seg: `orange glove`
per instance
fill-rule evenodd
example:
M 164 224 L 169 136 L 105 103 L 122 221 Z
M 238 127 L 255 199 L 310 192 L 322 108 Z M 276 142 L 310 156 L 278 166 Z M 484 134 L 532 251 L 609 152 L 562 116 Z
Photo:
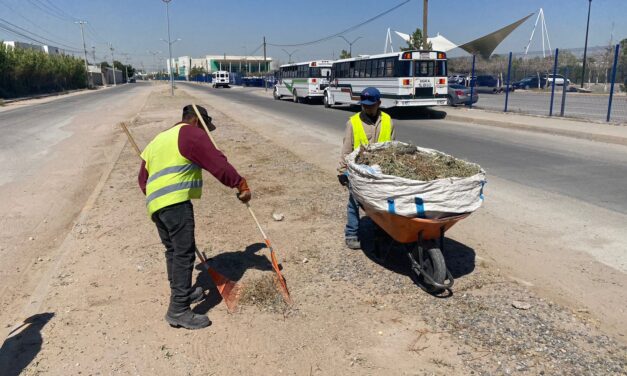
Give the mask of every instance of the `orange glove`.
M 252 197 L 252 195 L 250 189 L 247 184 L 246 178 L 242 178 L 238 186 L 238 192 L 237 196 L 239 200 L 245 203 L 249 202 Z

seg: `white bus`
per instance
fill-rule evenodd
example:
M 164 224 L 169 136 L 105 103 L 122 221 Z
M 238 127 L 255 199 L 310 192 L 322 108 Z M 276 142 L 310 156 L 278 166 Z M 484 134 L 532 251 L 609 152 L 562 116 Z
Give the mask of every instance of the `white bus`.
M 212 87 L 216 88 L 221 87 L 229 87 L 229 80 L 230 80 L 228 71 L 216 71 L 212 73 Z
M 314 61 L 306 62 L 282 65 L 278 73 L 278 81 L 274 88 L 273 95 L 275 99 L 280 99 L 284 96 L 291 96 L 294 102 L 306 101 L 315 98 L 322 98 L 325 89 L 328 85 L 332 62 L 328 60 L 318 60 Z
M 324 107 L 341 104 L 358 104 L 361 91 L 367 87 L 377 87 L 381 93 L 381 107 L 438 106 L 447 104 L 447 62 L 445 53 L 436 51 L 406 51 L 338 60 L 333 63 L 330 84 L 325 90 L 324 97 Z

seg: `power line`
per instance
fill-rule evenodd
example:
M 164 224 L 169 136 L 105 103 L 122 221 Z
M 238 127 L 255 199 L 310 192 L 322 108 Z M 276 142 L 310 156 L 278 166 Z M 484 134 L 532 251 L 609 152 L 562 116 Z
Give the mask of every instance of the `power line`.
M 45 29 L 40 26 L 23 15 L 18 11 L 7 3 L 0 1 L 0 4 L 4 5 L 7 8 L 15 14 L 24 20 L 29 24 L 39 30 L 44 31 L 44 32 L 58 40 L 60 40 L 64 43 L 73 43 L 66 40 L 65 40 L 61 37 L 52 33 Z
M 274 44 L 268 43 L 269 46 L 280 47 L 295 47 L 311 45 L 330 40 L 342 34 L 347 33 L 367 24 L 397 9 L 411 1 L 412 0 L 405 0 L 404 2 L 400 3 L 393 7 L 366 20 L 358 24 L 336 33 L 313 41 L 295 44 Z
M 59 47 L 64 47 L 72 49 L 68 51 L 76 52 L 80 52 L 77 47 L 64 44 L 50 39 L 37 34 L 33 32 L 0 18 L 0 20 L 4 25 L 0 24 L 4 29 L 18 35 L 28 38 L 28 39 L 44 45 L 51 43 Z M 26 33 L 41 39 L 39 40 L 34 39 L 23 34 L 23 33 Z M 48 41 L 43 43 L 41 40 Z M 15 29 L 17 29 L 17 33 Z
M 45 4 L 37 0 L 28 0 L 29 3 L 40 10 L 41 11 L 58 19 L 62 21 L 69 22 L 74 22 L 75 20 L 59 13 Z
M 62 8 L 60 8 L 54 4 L 54 3 L 49 0 L 45 0 L 46 4 L 49 4 L 49 8 L 57 10 L 59 14 L 64 15 L 73 20 L 75 21 L 79 20 L 77 18 L 64 11 Z M 37 0 L 41 3 L 43 1 L 39 0 Z

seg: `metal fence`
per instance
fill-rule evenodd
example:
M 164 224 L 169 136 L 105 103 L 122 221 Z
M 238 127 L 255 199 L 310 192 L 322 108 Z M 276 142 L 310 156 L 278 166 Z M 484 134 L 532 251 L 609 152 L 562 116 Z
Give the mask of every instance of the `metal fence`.
M 449 82 L 462 84 L 479 93 L 479 101 L 471 106 L 491 110 L 576 118 L 595 121 L 602 121 L 620 124 L 627 124 L 627 54 L 619 44 L 605 48 L 595 48 L 588 52 L 585 67 L 585 77 L 582 77 L 584 67 L 583 58 L 571 50 L 556 49 L 545 56 L 495 55 L 486 61 L 477 56 L 449 59 Z

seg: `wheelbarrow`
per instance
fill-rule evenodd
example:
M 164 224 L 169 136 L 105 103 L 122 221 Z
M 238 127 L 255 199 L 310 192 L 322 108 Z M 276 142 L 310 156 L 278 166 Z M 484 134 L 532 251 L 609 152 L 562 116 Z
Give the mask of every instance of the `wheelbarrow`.
M 471 214 L 468 213 L 438 219 L 412 218 L 386 212 L 379 211 L 362 204 L 364 211 L 381 230 L 375 232 L 374 250 L 376 257 L 384 263 L 395 242 L 403 244 L 410 263 L 411 269 L 415 274 L 417 284 L 425 291 L 432 294 L 438 294 L 450 289 L 454 283 L 454 279 L 447 267 L 442 252 L 444 248 L 444 233 L 458 222 Z

